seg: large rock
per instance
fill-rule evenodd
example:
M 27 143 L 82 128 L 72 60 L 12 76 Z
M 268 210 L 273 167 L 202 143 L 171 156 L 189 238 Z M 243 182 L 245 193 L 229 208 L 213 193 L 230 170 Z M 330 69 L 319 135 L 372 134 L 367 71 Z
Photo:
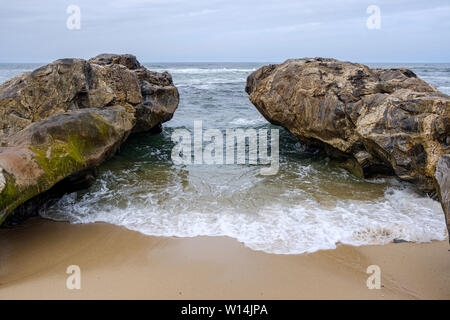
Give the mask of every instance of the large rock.
M 101 110 L 96 108 L 79 110 L 50 117 L 46 119 L 32 124 L 9 138 L 7 147 L 0 148 L 0 180 L 4 184 L 0 184 L 1 200 L 0 205 L 5 216 L 25 201 L 49 189 L 64 178 L 90 168 L 97 166 L 114 154 L 132 130 L 135 120 L 133 116 L 122 107 L 118 106 Z
M 433 178 L 439 157 L 450 152 L 450 98 L 416 76 L 412 71 L 405 69 L 372 69 L 364 65 L 329 59 L 318 58 L 306 59 L 288 60 L 282 64 L 264 66 L 250 75 L 247 80 L 246 90 L 252 102 L 268 121 L 274 124 L 283 126 L 302 141 L 321 147 L 332 157 L 358 175 L 368 177 L 380 174 L 393 174 L 406 181 L 412 182 L 425 192 L 434 192 Z
M 131 132 L 151 131 L 159 128 L 162 122 L 170 120 L 178 105 L 179 97 L 178 92 L 169 74 L 152 72 L 143 67 L 133 55 L 107 55 L 103 54 L 88 61 L 77 59 L 61 59 L 31 72 L 20 75 L 0 85 L 0 137 L 2 145 L 0 149 L 0 224 L 12 212 L 26 201 L 44 193 L 63 181 L 70 181 L 66 185 L 81 181 L 88 172 L 113 155 Z
M 141 66 L 133 55 L 120 55 L 102 54 L 88 61 L 77 59 L 61 59 L 40 68 L 32 72 L 22 74 L 6 82 L 0 86 L 0 138 L 5 138 L 21 130 L 33 122 L 45 119 L 50 116 L 68 111 L 86 108 L 102 108 L 115 105 L 120 105 L 124 107 L 131 113 L 135 114 L 137 125 L 136 131 L 148 131 L 160 123 L 170 120 L 178 105 L 179 99 L 178 91 L 173 84 L 171 76 L 167 73 L 152 72 Z
M 449 236 L 450 234 L 450 155 L 446 154 L 440 158 L 436 167 L 435 178 L 436 189 L 444 212 L 448 230 Z M 449 237 L 449 243 L 450 241 L 450 236 Z

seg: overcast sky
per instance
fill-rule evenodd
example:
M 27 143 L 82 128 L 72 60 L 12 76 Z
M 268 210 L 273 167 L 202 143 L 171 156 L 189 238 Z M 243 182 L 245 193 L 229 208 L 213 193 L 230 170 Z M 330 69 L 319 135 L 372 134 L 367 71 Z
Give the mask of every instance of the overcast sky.
M 45 62 L 64 57 L 88 58 L 103 52 L 116 53 L 132 53 L 144 62 L 191 61 L 281 61 L 287 58 L 321 56 L 361 62 L 450 62 L 450 0 L 280 0 L 276 1 L 260 0 L 33 0 L 0 0 L 0 62 Z M 69 16 L 66 12 L 68 5 L 77 5 L 81 10 L 81 29 L 69 30 L 65 25 Z M 367 29 L 366 22 L 369 16 L 366 10 L 369 5 L 377 5 L 381 10 L 381 29 Z

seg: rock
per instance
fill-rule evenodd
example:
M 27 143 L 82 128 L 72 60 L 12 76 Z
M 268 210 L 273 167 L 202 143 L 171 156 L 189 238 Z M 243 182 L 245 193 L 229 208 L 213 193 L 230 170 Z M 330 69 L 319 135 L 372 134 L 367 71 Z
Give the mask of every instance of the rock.
M 133 55 L 120 55 L 102 54 L 88 61 L 77 59 L 61 59 L 40 68 L 32 72 L 25 73 L 5 82 L 0 87 L 0 138 L 4 141 L 6 137 L 21 130 L 31 123 L 68 111 L 86 108 L 102 108 L 114 105 L 120 105 L 124 107 L 131 113 L 135 113 L 135 107 L 141 110 L 146 107 L 146 112 L 136 112 L 137 127 L 136 131 L 146 131 L 150 130 L 159 123 L 170 120 L 178 105 L 179 99 L 178 91 L 173 84 L 171 76 L 167 73 L 152 72 L 141 66 Z
M 432 193 L 434 189 L 433 179 L 438 159 L 450 151 L 450 98 L 416 76 L 412 71 L 405 69 L 372 69 L 364 65 L 331 59 L 313 58 L 286 60 L 283 64 L 265 66 L 254 72 L 248 77 L 246 89 L 251 101 L 269 122 L 283 126 L 303 142 L 320 147 L 350 171 L 360 176 L 369 177 L 380 175 L 395 175 L 401 179 L 416 184 L 422 191 Z
M 449 243 L 450 241 L 450 155 L 446 154 L 441 157 L 440 158 L 436 167 L 435 176 L 435 182 L 437 193 L 443 209 L 445 215 L 445 219 L 449 235 Z
M 126 67 L 131 70 L 135 70 L 143 67 L 141 65 L 138 61 L 134 55 L 126 54 L 121 55 L 113 54 L 101 54 L 91 59 L 90 58 L 89 62 L 100 65 L 106 65 L 117 64 L 122 65 Z
M 135 105 L 137 122 L 132 132 L 143 132 L 156 127 L 160 123 L 168 121 L 171 119 L 179 103 L 179 95 L 177 89 L 173 84 L 172 79 L 170 74 L 166 72 L 160 73 L 150 71 L 144 68 L 140 68 L 135 71 L 140 82 L 141 92 L 144 101 L 136 106 Z
M 0 86 L 0 138 L 2 143 L 0 149 L 0 224 L 13 211 L 19 207 L 20 215 L 27 215 L 25 208 L 35 209 L 35 205 L 23 204 L 27 201 L 40 198 L 57 184 L 60 189 L 87 186 L 94 178 L 93 172 L 98 165 L 112 156 L 132 132 L 156 132 L 161 130 L 161 123 L 170 120 L 178 105 L 179 97 L 178 92 L 169 74 L 152 72 L 143 67 L 133 55 L 101 55 L 88 61 L 77 59 L 63 59 L 11 79 Z
M 105 66 L 123 65 L 133 71 L 139 82 L 142 101 L 138 104 L 134 106 L 136 110 L 135 114 L 137 122 L 132 132 L 143 132 L 151 130 L 159 124 L 171 119 L 179 103 L 179 96 L 177 88 L 173 84 L 172 78 L 170 74 L 166 72 L 160 73 L 151 71 L 140 65 L 135 56 L 131 55 L 120 55 L 102 54 L 89 60 L 89 62 Z
M 2 180 L 6 182 L 1 190 L 1 200 L 0 204 L 3 214 L 0 220 L 6 219 L 6 214 L 27 200 L 43 192 L 48 190 L 58 182 L 75 173 L 97 166 L 113 155 L 128 136 L 133 127 L 135 120 L 132 114 L 126 112 L 125 108 L 118 106 L 101 110 L 96 108 L 79 110 L 50 117 L 32 124 L 9 138 L 8 146 L 0 148 L 0 163 Z

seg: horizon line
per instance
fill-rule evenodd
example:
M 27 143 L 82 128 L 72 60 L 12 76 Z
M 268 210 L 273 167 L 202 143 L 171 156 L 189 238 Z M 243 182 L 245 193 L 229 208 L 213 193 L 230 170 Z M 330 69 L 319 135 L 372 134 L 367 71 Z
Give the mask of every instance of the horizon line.
M 242 60 L 238 61 L 220 60 L 211 61 L 205 60 L 188 60 L 182 61 L 176 60 L 168 61 L 170 60 L 162 61 L 143 61 L 139 63 L 143 64 L 176 63 L 187 63 L 185 64 L 193 63 L 191 64 L 200 63 L 282 63 L 289 59 L 274 61 L 276 60 Z M 387 64 L 403 63 L 418 64 L 430 63 L 441 64 L 449 64 L 450 61 L 362 61 L 343 59 L 336 59 L 345 62 L 350 62 L 364 64 L 384 63 Z M 73 59 L 71 58 L 59 58 L 54 60 L 40 61 L 0 61 L 0 64 L 48 64 L 57 60 L 62 59 Z M 303 59 L 301 58 L 288 58 L 291 59 Z M 72 58 L 75 59 L 84 59 L 82 58 Z M 303 57 L 306 58 L 312 58 L 310 57 Z M 89 60 L 88 58 L 83 60 Z

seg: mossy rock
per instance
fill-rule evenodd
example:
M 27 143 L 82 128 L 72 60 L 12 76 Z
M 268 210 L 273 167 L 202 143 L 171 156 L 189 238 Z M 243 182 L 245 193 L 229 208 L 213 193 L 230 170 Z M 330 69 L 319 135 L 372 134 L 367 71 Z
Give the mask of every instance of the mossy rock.
M 64 178 L 100 164 L 113 155 L 128 136 L 135 122 L 134 117 L 121 107 L 112 107 L 104 110 L 88 109 L 68 114 L 57 115 L 31 125 L 14 136 L 10 140 L 10 144 L 0 152 L 0 163 L 3 185 L 0 195 L 0 222 L 4 220 L 17 206 L 36 195 L 46 191 Z M 26 167 L 28 171 L 22 170 Z

